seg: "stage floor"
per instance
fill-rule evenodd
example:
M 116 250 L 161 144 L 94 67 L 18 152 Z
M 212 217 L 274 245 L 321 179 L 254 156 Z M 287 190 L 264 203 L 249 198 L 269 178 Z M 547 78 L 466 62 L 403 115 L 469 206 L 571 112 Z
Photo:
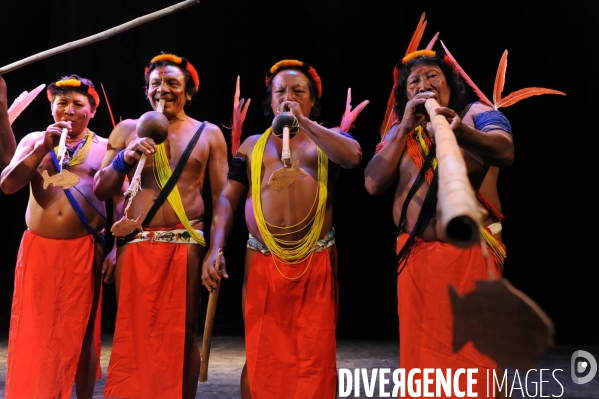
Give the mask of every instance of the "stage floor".
M 513 392 L 513 398 L 540 397 L 560 397 L 570 399 L 599 399 L 599 372 L 590 383 L 578 385 L 571 380 L 571 357 L 573 352 L 581 349 L 589 352 L 599 360 L 599 347 L 554 347 L 537 365 L 537 369 L 550 369 L 543 372 L 543 388 L 542 395 L 537 391 L 535 396 L 535 384 L 538 391 L 539 375 L 534 376 L 530 374 L 528 380 L 528 392 L 524 389 L 515 389 L 519 386 L 517 380 Z M 239 378 L 245 359 L 243 337 L 213 336 L 207 383 L 199 383 L 196 398 L 219 399 L 240 399 Z M 337 367 L 351 369 L 366 368 L 370 377 L 372 368 L 388 368 L 392 371 L 398 367 L 398 342 L 389 341 L 344 340 L 338 340 Z M 96 382 L 94 399 L 104 398 L 102 394 L 111 349 L 112 335 L 104 335 L 101 362 L 103 373 L 103 379 Z M 3 338 L 0 342 L 0 398 L 4 398 L 4 390 L 6 375 L 7 340 Z M 363 387 L 360 391 L 360 398 L 372 397 L 378 398 L 378 383 L 372 396 L 366 396 Z M 509 379 L 513 382 L 516 375 L 515 370 L 508 370 Z M 522 384 L 526 385 L 525 379 L 526 371 L 518 373 Z M 387 387 L 389 393 L 393 386 L 392 381 Z M 77 398 L 73 390 L 72 399 Z M 350 398 L 357 397 L 351 392 Z M 555 370 L 555 378 L 551 376 Z

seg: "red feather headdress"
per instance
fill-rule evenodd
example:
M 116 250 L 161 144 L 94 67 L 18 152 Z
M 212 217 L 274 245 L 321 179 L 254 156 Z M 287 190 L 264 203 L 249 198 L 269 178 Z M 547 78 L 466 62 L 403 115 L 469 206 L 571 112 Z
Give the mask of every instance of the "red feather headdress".
M 152 58 L 145 68 L 144 75 L 148 73 L 153 64 L 159 61 L 164 61 L 172 63 L 180 67 L 188 72 L 191 76 L 196 91 L 198 91 L 200 82 L 198 73 L 196 69 L 189 61 L 182 57 L 177 56 L 173 54 L 166 53 L 162 53 Z
M 533 96 L 546 94 L 567 95 L 563 92 L 551 89 L 535 87 L 521 89 L 511 93 L 507 97 L 500 98 L 504 88 L 507 65 L 507 50 L 505 50 L 500 60 L 495 81 L 493 95 L 493 103 L 488 99 L 459 65 L 455 59 L 447 49 L 442 40 L 441 43 L 447 55 L 460 75 L 473 90 L 481 102 L 492 107 L 497 110 L 501 107 L 507 107 L 514 104 L 519 101 Z
M 427 22 L 425 19 L 425 13 L 423 12 L 411 40 L 409 44 L 402 62 L 407 62 L 411 59 L 423 55 L 430 54 L 434 55 L 434 51 L 431 51 L 439 36 L 439 32 L 436 33 L 424 50 L 418 50 Z M 394 83 L 388 100 L 385 114 L 380 131 L 381 139 L 382 141 L 395 121 L 395 116 L 393 111 L 394 101 L 394 89 L 399 77 L 400 72 L 396 65 L 394 69 L 393 74 Z
M 95 108 L 99 107 L 100 101 L 99 96 L 93 85 L 89 84 L 89 85 L 77 79 L 73 75 L 70 78 L 57 81 L 52 83 L 48 85 L 47 92 L 48 101 L 53 102 L 53 96 L 57 93 L 67 91 L 70 89 L 87 94 L 92 97 L 95 102 Z
M 297 69 L 305 73 L 315 82 L 317 89 L 317 97 L 320 98 L 322 94 L 322 85 L 321 78 L 313 67 L 306 63 L 298 60 L 286 59 L 287 60 L 282 60 L 276 63 L 269 69 L 269 73 L 267 74 L 265 80 L 266 86 L 268 86 L 271 78 L 279 72 L 284 69 Z

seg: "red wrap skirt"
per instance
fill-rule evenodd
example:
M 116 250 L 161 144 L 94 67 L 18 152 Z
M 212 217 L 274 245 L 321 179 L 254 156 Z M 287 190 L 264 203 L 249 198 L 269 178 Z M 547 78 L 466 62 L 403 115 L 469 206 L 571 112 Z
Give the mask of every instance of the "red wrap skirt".
M 453 375 L 457 369 L 478 368 L 478 372 L 472 376 L 478 381 L 473 386 L 479 398 L 487 397 L 487 368 L 491 377 L 496 365 L 491 358 L 480 353 L 470 341 L 455 354 L 452 349 L 453 335 L 453 318 L 447 285 L 452 284 L 462 296 L 475 288 L 475 280 L 488 280 L 488 269 L 479 244 L 467 249 L 459 249 L 448 243 L 417 240 L 411 251 L 406 264 L 398 277 L 397 287 L 400 340 L 400 367 L 406 369 L 406 374 L 413 368 L 451 369 Z M 401 250 L 409 235 L 404 233 L 398 237 L 397 251 Z M 466 377 L 462 373 L 460 380 L 460 390 L 466 393 Z M 496 275 L 501 275 L 501 268 L 496 265 Z
M 247 365 L 249 384 L 253 399 L 333 399 L 336 394 L 336 333 L 338 290 L 336 278 L 336 249 L 333 245 L 330 256 L 327 250 L 315 253 L 299 264 L 285 264 L 276 259 L 273 264 L 273 256 L 256 252 L 252 261 L 247 282 L 244 319 Z M 299 279 L 290 280 L 305 272 Z
M 30 230 L 26 230 L 22 238 L 17 260 L 9 336 L 6 387 L 6 399 L 42 398 L 55 399 L 70 399 L 85 333 L 89 323 L 94 299 L 94 267 L 95 247 L 93 235 L 72 239 L 49 239 L 40 236 Z
M 187 269 L 187 256 L 188 244 L 175 244 L 149 241 L 127 244 L 123 255 L 119 298 L 113 345 L 104 393 L 105 397 L 116 398 L 164 399 L 181 398 L 182 393 L 185 328 Z

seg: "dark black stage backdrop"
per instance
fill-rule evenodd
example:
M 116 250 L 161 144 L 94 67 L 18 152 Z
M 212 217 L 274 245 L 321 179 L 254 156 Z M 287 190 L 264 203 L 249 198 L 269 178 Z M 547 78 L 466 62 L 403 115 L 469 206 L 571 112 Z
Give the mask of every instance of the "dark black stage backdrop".
M 547 2 L 522 0 L 515 3 L 471 1 L 429 1 L 425 2 L 340 0 L 266 1 L 202 0 L 199 4 L 105 40 L 52 57 L 4 74 L 11 101 L 20 93 L 69 73 L 78 73 L 104 85 L 117 118 L 136 118 L 150 109 L 143 92 L 143 66 L 162 50 L 184 55 L 197 67 L 201 81 L 199 95 L 188 115 L 221 125 L 230 121 L 236 77 L 241 76 L 241 96 L 252 100 L 244 128 L 244 136 L 263 132 L 272 120 L 262 114 L 265 72 L 275 61 L 291 57 L 311 63 L 323 78 L 322 120 L 326 126 L 337 126 L 344 110 L 347 91 L 351 86 L 354 106 L 367 98 L 370 102 L 358 119 L 354 133 L 363 150 L 364 160 L 358 169 L 343 171 L 336 187 L 334 224 L 338 235 L 340 299 L 338 337 L 380 339 L 398 337 L 391 209 L 392 193 L 374 198 L 364 190 L 363 171 L 380 139 L 378 132 L 391 88 L 393 66 L 403 56 L 421 13 L 426 11 L 428 24 L 421 46 L 426 45 L 436 31 L 458 61 L 490 99 L 497 67 L 504 49 L 509 50 L 505 95 L 527 86 L 547 87 L 567 92 L 567 97 L 549 95 L 530 98 L 503 110 L 513 124 L 516 150 L 515 164 L 501 172 L 499 188 L 505 214 L 504 237 L 508 252 L 504 276 L 538 303 L 555 323 L 557 344 L 599 345 L 598 280 L 595 238 L 596 196 L 592 195 L 596 172 L 592 151 L 597 148 L 596 96 L 599 91 L 596 50 L 598 7 L 594 1 Z M 1 2 L 2 40 L 0 64 L 5 65 L 53 47 L 91 35 L 177 3 L 173 0 L 125 1 L 117 0 Z M 13 195 L 0 194 L 2 212 L 2 257 L 0 263 L 0 325 L 5 333 L 8 329 L 13 282 L 13 271 L 24 222 L 28 188 Z M 243 334 L 241 295 L 246 228 L 240 213 L 226 251 L 230 279 L 223 284 L 219 299 L 215 334 Z M 52 122 L 49 105 L 42 93 L 12 126 L 17 139 Z M 104 99 L 89 127 L 107 138 L 112 126 Z M 115 313 L 114 286 L 106 286 L 103 319 L 105 332 L 113 330 Z M 231 131 L 222 128 L 228 143 Z

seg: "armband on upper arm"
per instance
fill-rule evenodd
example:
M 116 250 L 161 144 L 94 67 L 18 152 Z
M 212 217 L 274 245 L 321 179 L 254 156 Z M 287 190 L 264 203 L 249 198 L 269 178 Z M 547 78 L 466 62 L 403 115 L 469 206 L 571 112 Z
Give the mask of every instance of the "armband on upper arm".
M 339 131 L 338 133 L 343 136 L 351 139 L 355 141 L 357 140 L 350 134 L 342 131 Z
M 512 131 L 511 126 L 508 120 L 503 113 L 497 110 L 488 110 L 490 111 L 483 112 L 473 117 L 474 124 L 476 129 L 483 132 L 487 132 L 495 129 L 488 126 L 496 126 L 508 133 L 512 136 Z
M 229 171 L 227 177 L 228 179 L 237 181 L 242 184 L 247 188 L 249 188 L 249 181 L 247 175 L 246 159 L 237 157 L 233 157 L 229 165 Z

